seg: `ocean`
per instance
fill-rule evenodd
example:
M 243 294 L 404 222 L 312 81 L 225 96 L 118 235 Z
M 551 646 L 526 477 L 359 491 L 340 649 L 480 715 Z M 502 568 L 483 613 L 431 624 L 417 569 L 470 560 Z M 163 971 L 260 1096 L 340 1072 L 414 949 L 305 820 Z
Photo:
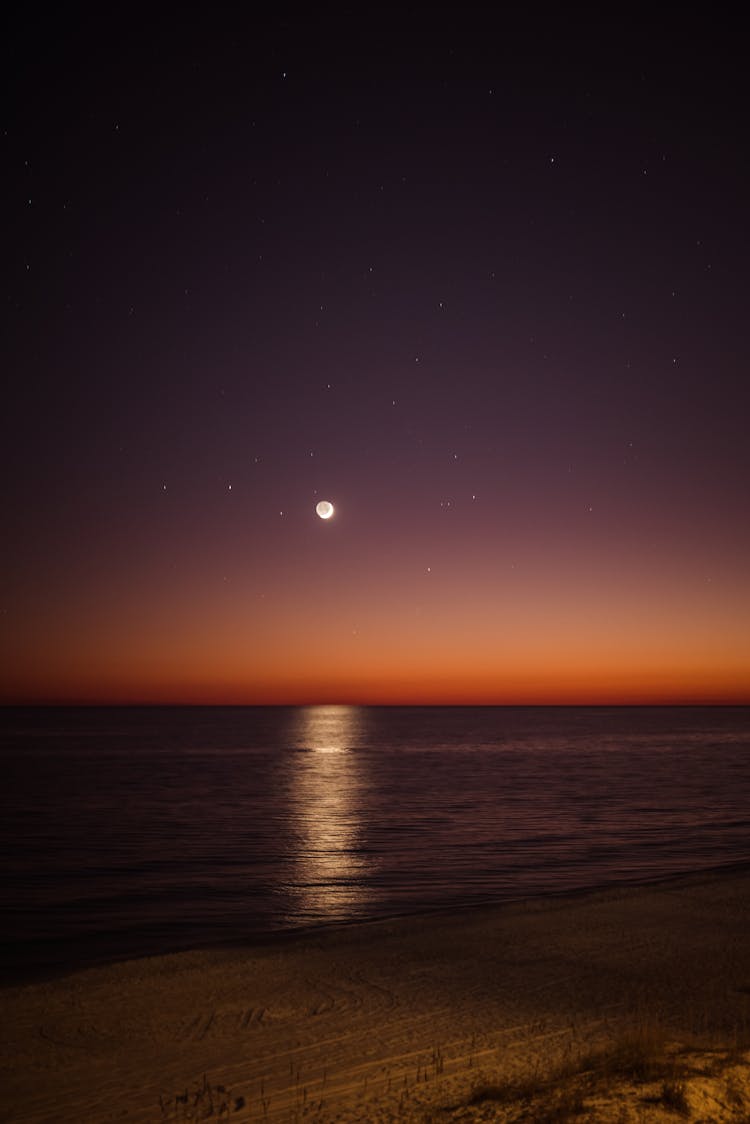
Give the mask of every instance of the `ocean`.
M 458 906 L 547 895 L 743 864 L 750 860 L 750 708 L 509 708 L 316 706 L 293 708 L 7 708 L 0 711 L 0 834 L 3 886 L 2 976 L 5 981 L 116 959 L 251 939 L 274 933 Z

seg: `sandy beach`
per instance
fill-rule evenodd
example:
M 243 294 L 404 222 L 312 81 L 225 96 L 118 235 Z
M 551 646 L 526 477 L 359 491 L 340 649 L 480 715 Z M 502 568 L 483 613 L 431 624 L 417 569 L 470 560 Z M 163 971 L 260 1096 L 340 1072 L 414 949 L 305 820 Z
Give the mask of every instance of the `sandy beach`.
M 415 917 L 303 934 L 257 944 L 124 962 L 3 990 L 1 1120 L 26 1122 L 175 1121 L 192 1119 L 389 1121 L 404 1120 L 676 1120 L 750 1120 L 748 1069 L 750 1037 L 750 873 L 690 876 L 654 885 Z

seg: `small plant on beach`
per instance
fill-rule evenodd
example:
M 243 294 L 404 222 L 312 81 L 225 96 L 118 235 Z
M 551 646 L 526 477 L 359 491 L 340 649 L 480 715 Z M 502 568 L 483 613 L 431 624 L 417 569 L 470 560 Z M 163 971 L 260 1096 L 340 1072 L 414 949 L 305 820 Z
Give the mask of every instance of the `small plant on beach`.
M 232 1098 L 231 1093 L 223 1084 L 211 1085 L 204 1073 L 203 1082 L 195 1082 L 192 1091 L 187 1089 L 169 1099 L 159 1098 L 159 1102 L 162 1118 L 168 1121 L 185 1121 L 202 1119 L 215 1115 L 220 1116 L 228 1114 L 231 1110 L 238 1111 L 245 1106 L 245 1098 L 241 1096 Z
M 655 1022 L 643 1022 L 628 1030 L 619 1037 L 611 1048 L 589 1059 L 591 1069 L 601 1069 L 605 1074 L 627 1077 L 638 1084 L 659 1078 L 663 1073 L 666 1040 L 664 1032 Z M 587 1068 L 585 1064 L 581 1068 Z
M 581 1087 L 566 1085 L 559 1087 L 561 1073 L 557 1071 L 544 1080 L 535 1073 L 524 1079 L 500 1084 L 484 1084 L 476 1087 L 467 1104 L 474 1106 L 489 1102 L 500 1104 L 520 1103 L 533 1106 L 533 1119 L 536 1124 L 562 1124 L 586 1113 L 587 1109 Z M 567 1071 L 561 1076 L 568 1078 Z
M 662 1085 L 661 1094 L 655 1101 L 669 1110 L 685 1117 L 690 1116 L 690 1107 L 686 1097 L 685 1088 L 684 1083 L 673 1080 L 666 1080 Z
M 571 1088 L 563 1090 L 554 1096 L 548 1104 L 535 1106 L 533 1119 L 536 1124 L 564 1124 L 586 1114 L 588 1110 L 580 1088 Z

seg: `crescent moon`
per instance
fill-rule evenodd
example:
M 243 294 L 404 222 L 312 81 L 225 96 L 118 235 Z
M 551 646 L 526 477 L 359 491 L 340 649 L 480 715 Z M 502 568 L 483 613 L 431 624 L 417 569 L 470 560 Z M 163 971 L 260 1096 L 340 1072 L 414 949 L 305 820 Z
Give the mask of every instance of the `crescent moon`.
M 330 519 L 334 513 L 334 507 L 332 503 L 326 500 L 321 500 L 316 506 L 316 512 L 319 517 L 324 520 Z

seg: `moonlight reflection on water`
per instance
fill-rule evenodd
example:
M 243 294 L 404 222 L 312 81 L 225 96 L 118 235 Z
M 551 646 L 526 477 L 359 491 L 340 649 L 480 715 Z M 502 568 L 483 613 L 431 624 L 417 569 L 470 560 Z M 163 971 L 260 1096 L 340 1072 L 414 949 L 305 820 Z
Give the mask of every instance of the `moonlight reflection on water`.
M 361 836 L 360 795 L 367 782 L 362 774 L 362 764 L 353 748 L 360 720 L 357 708 L 342 706 L 315 706 L 304 708 L 300 715 L 299 744 L 305 750 L 298 755 L 293 781 L 293 805 L 299 842 L 295 867 L 295 883 L 290 887 L 301 913 L 317 920 L 327 917 L 337 919 L 347 913 L 361 913 L 366 894 L 362 879 L 366 862 L 358 852 Z

